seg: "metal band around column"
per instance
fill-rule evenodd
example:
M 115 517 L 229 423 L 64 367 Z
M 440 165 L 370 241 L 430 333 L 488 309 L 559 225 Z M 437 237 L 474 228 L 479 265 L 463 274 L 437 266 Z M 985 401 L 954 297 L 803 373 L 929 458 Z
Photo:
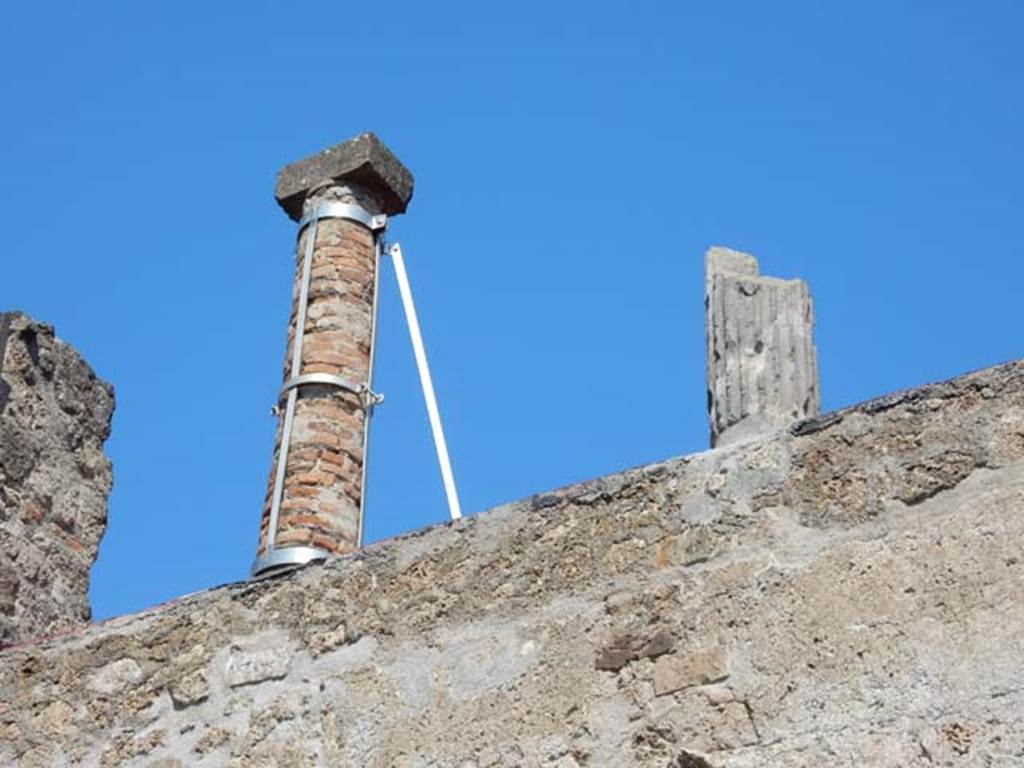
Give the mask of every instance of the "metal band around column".
M 310 209 L 299 221 L 299 233 L 309 223 L 326 218 L 341 218 L 350 220 L 361 224 L 375 232 L 386 228 L 387 216 L 383 214 L 373 215 L 360 206 L 341 202 L 324 202 Z
M 277 549 L 275 545 L 298 389 L 306 383 L 333 386 L 361 395 L 367 415 L 364 434 L 363 474 L 356 545 L 362 546 L 362 525 L 369 425 L 373 407 L 384 399 L 371 390 L 381 247 L 380 236 L 387 225 L 387 215 L 374 215 L 359 206 L 340 202 L 327 202 L 313 207 L 299 220 L 298 237 L 309 226 L 304 252 L 289 379 L 282 386 L 282 393 L 288 393 L 274 482 L 264 554 L 256 559 L 251 568 L 253 576 L 269 573 L 285 566 L 303 565 L 312 561 L 329 557 L 329 553 L 317 547 L 300 546 Z M 370 229 L 374 236 L 374 293 L 371 331 L 369 379 L 367 385 L 354 385 L 340 377 L 329 374 L 301 374 L 302 350 L 314 250 L 319 221 L 326 218 L 340 218 L 356 222 Z

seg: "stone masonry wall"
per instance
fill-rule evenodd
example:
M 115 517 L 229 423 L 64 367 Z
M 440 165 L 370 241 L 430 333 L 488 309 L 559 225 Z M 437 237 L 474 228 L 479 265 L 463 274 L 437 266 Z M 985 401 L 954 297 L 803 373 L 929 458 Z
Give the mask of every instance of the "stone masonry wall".
M 54 329 L 18 313 L 0 313 L 0 646 L 61 631 L 82 624 L 91 618 L 87 595 L 89 575 L 107 521 L 107 499 L 112 483 L 111 464 L 101 451 L 108 434 L 114 405 L 112 387 L 99 380 L 74 349 L 54 336 Z
M 1020 766 L 1024 761 L 1024 428 L 1024 363 L 1013 363 L 798 423 L 790 431 L 596 480 L 406 536 L 284 576 L 223 587 L 61 639 L 0 652 L 0 764 L 24 766 L 337 766 L 494 768 L 499 766 L 732 768 L 822 766 Z

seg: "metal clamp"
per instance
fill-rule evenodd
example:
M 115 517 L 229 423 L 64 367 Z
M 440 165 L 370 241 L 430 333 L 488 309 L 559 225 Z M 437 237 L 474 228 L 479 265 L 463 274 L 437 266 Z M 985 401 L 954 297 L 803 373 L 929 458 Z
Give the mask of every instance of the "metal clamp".
M 293 546 L 280 549 L 268 549 L 264 554 L 256 559 L 250 568 L 254 578 L 266 578 L 282 572 L 288 570 L 305 565 L 311 562 L 327 560 L 331 554 L 319 547 L 299 546 Z
M 353 384 L 343 378 L 327 373 L 309 373 L 291 377 L 282 385 L 281 396 L 287 395 L 288 390 L 305 385 L 312 384 L 331 386 L 349 391 L 355 394 L 362 394 L 366 387 L 360 384 Z
M 339 202 L 326 202 L 318 205 L 302 216 L 299 222 L 298 231 L 301 232 L 303 228 L 311 222 L 329 218 L 338 218 L 353 221 L 361 224 L 374 232 L 386 229 L 387 225 L 387 216 L 383 214 L 373 215 L 360 206 Z
M 306 385 L 319 385 L 330 386 L 350 392 L 359 396 L 363 402 L 364 408 L 368 409 L 383 402 L 385 397 L 381 394 L 374 392 L 365 384 L 354 384 L 338 376 L 327 373 L 309 373 L 291 377 L 283 384 L 281 391 L 281 398 L 285 397 L 290 390 Z

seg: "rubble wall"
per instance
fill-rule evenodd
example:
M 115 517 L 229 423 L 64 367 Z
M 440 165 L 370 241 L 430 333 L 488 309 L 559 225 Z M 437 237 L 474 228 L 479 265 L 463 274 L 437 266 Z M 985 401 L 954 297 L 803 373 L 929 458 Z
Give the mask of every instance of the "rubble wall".
M 221 587 L 62 638 L 0 652 L 0 764 L 43 765 L 485 767 L 493 766 L 736 768 L 772 766 L 1011 766 L 1024 760 L 1024 363 L 1012 363 L 801 422 L 786 433 L 612 475 L 406 536 L 281 577 Z

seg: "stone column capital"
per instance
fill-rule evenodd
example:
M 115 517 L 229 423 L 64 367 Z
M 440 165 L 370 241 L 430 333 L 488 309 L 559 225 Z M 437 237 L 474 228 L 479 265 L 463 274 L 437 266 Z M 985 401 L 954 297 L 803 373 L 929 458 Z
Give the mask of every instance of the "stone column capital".
M 404 213 L 413 192 L 413 175 L 373 133 L 364 133 L 358 136 L 287 165 L 279 171 L 275 189 L 276 200 L 290 218 L 297 221 L 301 218 L 305 199 L 311 192 L 328 184 L 348 181 L 359 185 L 371 193 L 378 200 L 382 212 L 388 215 Z

